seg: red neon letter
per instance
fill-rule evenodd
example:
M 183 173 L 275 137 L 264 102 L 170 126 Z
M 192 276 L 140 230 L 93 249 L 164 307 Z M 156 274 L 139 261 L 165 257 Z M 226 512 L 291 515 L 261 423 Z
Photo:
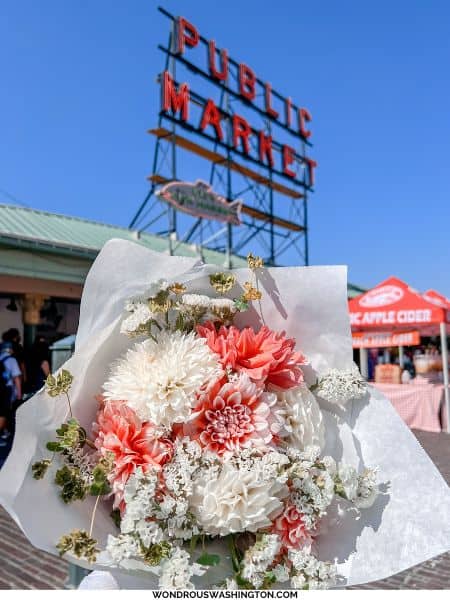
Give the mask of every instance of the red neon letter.
M 277 111 L 272 108 L 271 101 L 272 88 L 270 83 L 265 83 L 265 103 L 266 113 L 274 118 L 278 118 L 279 114 Z
M 295 157 L 295 150 L 291 147 L 283 143 L 282 150 L 282 158 L 283 172 L 290 177 L 295 178 L 297 174 L 292 170 L 288 168 L 290 164 L 294 163 Z
M 233 141 L 233 145 L 236 149 L 238 146 L 239 139 L 241 139 L 243 148 L 245 154 L 249 154 L 250 150 L 248 138 L 251 133 L 251 128 L 248 122 L 244 118 L 237 115 L 233 115 L 232 119 Z
M 264 131 L 261 130 L 259 133 L 259 158 L 262 164 L 267 156 L 270 167 L 273 167 L 274 161 L 273 162 L 272 143 L 272 136 L 268 135 L 265 135 Z
M 199 40 L 199 33 L 195 26 L 193 25 L 183 17 L 179 17 L 176 22 L 177 26 L 176 28 L 177 32 L 177 52 L 181 54 L 184 53 L 185 45 L 192 47 L 194 47 L 198 44 Z
M 248 100 L 253 101 L 256 95 L 255 84 L 256 86 L 256 76 L 254 72 L 246 65 L 240 62 L 239 67 L 239 90 L 241 95 Z
M 189 86 L 185 83 L 181 84 L 177 93 L 176 89 L 173 81 L 169 73 L 166 70 L 163 74 L 162 97 L 162 109 L 167 113 L 170 109 L 174 113 L 181 111 L 181 118 L 184 122 L 188 120 L 189 112 Z
M 220 118 L 220 113 L 218 109 L 213 100 L 208 99 L 204 109 L 200 125 L 200 130 L 203 131 L 207 125 L 211 125 L 215 128 L 216 134 L 219 140 L 223 140 L 223 132 L 221 127 Z
M 315 173 L 314 169 L 318 166 L 318 163 L 314 160 L 307 157 L 305 157 L 303 161 L 307 163 L 308 170 L 309 186 L 313 186 L 315 182 Z
M 286 120 L 286 126 L 289 127 L 290 127 L 291 123 L 291 117 L 292 99 L 289 97 L 287 97 L 285 103 L 286 115 L 285 113 Z
M 304 138 L 309 138 L 311 135 L 311 131 L 306 129 L 305 122 L 310 122 L 312 119 L 311 115 L 306 108 L 299 108 L 298 113 L 299 127 L 299 131 L 300 135 Z
M 215 66 L 216 58 L 216 48 L 214 40 L 209 40 L 209 68 L 211 76 L 221 81 L 226 81 L 228 77 L 228 53 L 226 49 L 220 50 L 221 70 L 222 71 L 218 71 Z

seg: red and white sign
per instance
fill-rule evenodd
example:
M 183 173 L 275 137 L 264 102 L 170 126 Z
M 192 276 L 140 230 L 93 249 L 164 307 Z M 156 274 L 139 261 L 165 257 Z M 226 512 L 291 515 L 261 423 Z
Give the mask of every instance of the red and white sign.
M 312 135 L 311 125 L 313 118 L 307 107 L 296 106 L 290 97 L 284 97 L 272 89 L 270 82 L 261 79 L 249 65 L 231 59 L 226 48 L 218 48 L 214 39 L 206 40 L 195 25 L 183 17 L 179 17 L 175 19 L 176 29 L 176 50 L 173 57 L 215 84 L 219 83 L 243 105 L 247 113 L 246 117 L 235 111 L 227 112 L 210 98 L 202 98 L 191 90 L 189 82 L 176 82 L 173 74 L 166 70 L 160 79 L 161 89 L 161 111 L 172 120 L 184 127 L 249 158 L 261 165 L 273 169 L 280 175 L 298 182 L 305 187 L 314 187 L 317 161 L 305 154 L 305 149 L 300 155 L 295 146 L 276 139 L 264 128 L 252 126 L 247 117 L 250 108 L 268 117 L 290 134 L 304 142 L 309 141 Z M 231 140 L 227 139 L 225 128 L 231 128 Z M 199 118 L 192 113 L 201 110 Z
M 352 334 L 352 338 L 353 348 L 380 348 L 387 347 L 410 346 L 420 345 L 420 332 L 415 330 L 396 333 L 392 332 L 375 332 L 371 333 L 367 332 L 356 332 Z
M 365 294 L 359 301 L 360 306 L 367 308 L 386 306 L 399 301 L 403 298 L 404 292 L 401 287 L 394 285 L 385 285 L 373 289 Z
M 156 194 L 162 199 L 176 207 L 179 210 L 196 217 L 205 218 L 220 221 L 237 225 L 241 224 L 240 214 L 242 203 L 238 200 L 231 202 L 213 191 L 210 185 L 198 179 L 195 183 L 173 181 L 163 186 Z
M 391 277 L 366 293 L 349 301 L 350 320 L 353 331 L 377 330 L 379 331 L 385 329 L 390 331 L 401 329 L 407 330 L 419 328 L 420 329 L 448 321 L 448 315 L 445 309 L 428 301 L 402 281 L 396 278 Z

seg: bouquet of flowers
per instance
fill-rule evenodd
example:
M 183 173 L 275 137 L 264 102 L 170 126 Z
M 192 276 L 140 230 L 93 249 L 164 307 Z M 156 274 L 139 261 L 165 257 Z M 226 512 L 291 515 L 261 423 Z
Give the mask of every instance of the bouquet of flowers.
M 321 331 L 319 326 L 302 325 L 303 313 L 289 315 L 273 275 L 276 269 L 266 270 L 260 258 L 248 255 L 248 268 L 235 273 L 202 266 L 188 270 L 178 262 L 179 272 L 168 278 L 154 278 L 135 295 L 109 299 L 116 316 L 107 327 L 92 323 L 88 281 L 82 308 L 80 332 L 82 346 L 67 365 L 48 379 L 41 395 L 46 398 L 47 419 L 32 453 L 31 476 L 26 476 L 27 491 L 36 494 L 40 484 L 45 485 L 45 496 L 58 497 L 58 538 L 53 540 L 53 549 L 72 560 L 148 577 L 150 584 L 166 589 L 205 587 L 257 589 L 289 586 L 298 589 L 321 589 L 345 583 L 360 539 L 360 554 L 365 544 L 364 529 L 371 525 L 372 534 L 389 504 L 391 480 L 385 468 L 379 484 L 376 462 L 366 462 L 355 443 L 350 451 L 347 436 L 355 433 L 359 416 L 370 403 L 368 389 L 357 368 L 348 360 L 327 361 L 319 349 L 333 343 L 329 353 L 342 352 L 350 336 L 325 331 L 321 341 L 311 341 L 311 331 Z M 284 330 L 276 327 L 266 296 L 286 322 Z M 4 504 L 17 516 L 21 496 L 18 485 L 16 495 Z M 28 406 L 28 427 L 37 427 Z M 97 307 L 106 290 L 96 291 Z M 7 465 L 19 460 L 17 448 Z M 444 499 L 444 511 L 449 510 L 448 494 Z M 308 341 L 297 334 L 302 328 Z M 376 460 L 377 452 L 365 453 Z M 59 426 L 50 434 L 54 422 Z

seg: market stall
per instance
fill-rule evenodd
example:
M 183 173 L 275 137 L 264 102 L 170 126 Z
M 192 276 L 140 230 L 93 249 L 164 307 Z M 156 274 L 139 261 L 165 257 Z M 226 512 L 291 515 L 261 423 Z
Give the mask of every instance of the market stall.
M 386 364 L 375 366 L 374 384 L 388 397 L 409 426 L 430 431 L 447 430 L 450 434 L 449 402 L 450 404 L 447 338 L 447 327 L 450 322 L 450 301 L 432 289 L 422 295 L 397 278 L 391 277 L 369 291 L 349 301 L 349 306 L 354 347 L 360 349 L 360 364 L 362 373 L 369 379 L 369 348 L 385 348 Z M 440 336 L 440 355 L 436 349 L 422 354 L 416 350 L 414 358 L 415 378 L 406 377 L 404 347 L 418 346 L 422 336 Z M 389 360 L 389 348 L 398 347 L 398 360 L 396 364 Z

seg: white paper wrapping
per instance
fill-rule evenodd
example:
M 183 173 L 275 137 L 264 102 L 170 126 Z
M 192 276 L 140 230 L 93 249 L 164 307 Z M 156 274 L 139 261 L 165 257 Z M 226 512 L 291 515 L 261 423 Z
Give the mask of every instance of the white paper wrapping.
M 371 509 L 363 510 L 357 520 L 354 513 L 330 514 L 323 526 L 317 545 L 320 560 L 338 560 L 343 585 L 356 585 L 389 576 L 450 549 L 450 489 L 387 399 L 373 389 L 366 401 L 347 405 L 345 410 L 333 410 L 322 404 L 327 430 L 325 452 L 356 467 L 378 466 L 382 492 Z M 80 320 L 75 354 L 65 366 L 75 376 L 70 396 L 74 414 L 86 429 L 90 429 L 97 407 L 94 397 L 107 377 L 110 364 L 133 343 L 119 332 L 124 303 L 130 296 L 144 293 L 150 282 L 163 278 L 191 283 L 197 292 L 208 291 L 208 273 L 218 271 L 217 267 L 197 265 L 195 260 L 158 254 L 129 242 L 114 239 L 105 245 L 87 277 L 81 305 Z M 320 373 L 330 368 L 350 368 L 353 360 L 347 302 L 346 267 L 287 267 L 266 269 L 260 281 L 263 291 L 262 312 L 265 322 L 273 329 L 287 331 L 310 361 L 313 369 Z M 61 535 L 75 528 L 88 528 L 94 499 L 66 505 L 60 500 L 51 472 L 40 482 L 31 477 L 31 464 L 49 455 L 44 444 L 54 437 L 55 428 L 68 417 L 66 402 L 59 398 L 51 398 L 42 390 L 18 410 L 15 442 L 12 452 L 0 474 L 0 502 L 10 513 L 34 545 L 49 552 L 56 553 L 55 546 Z M 103 545 L 112 528 L 108 505 L 97 511 L 94 535 Z M 151 587 L 152 581 L 128 576 L 121 578 L 117 577 L 123 587 Z M 259 317 L 255 310 L 238 315 L 243 324 L 259 324 Z M 234 271 L 240 284 L 249 279 L 248 269 Z M 207 576 L 198 580 L 205 588 L 212 583 Z

